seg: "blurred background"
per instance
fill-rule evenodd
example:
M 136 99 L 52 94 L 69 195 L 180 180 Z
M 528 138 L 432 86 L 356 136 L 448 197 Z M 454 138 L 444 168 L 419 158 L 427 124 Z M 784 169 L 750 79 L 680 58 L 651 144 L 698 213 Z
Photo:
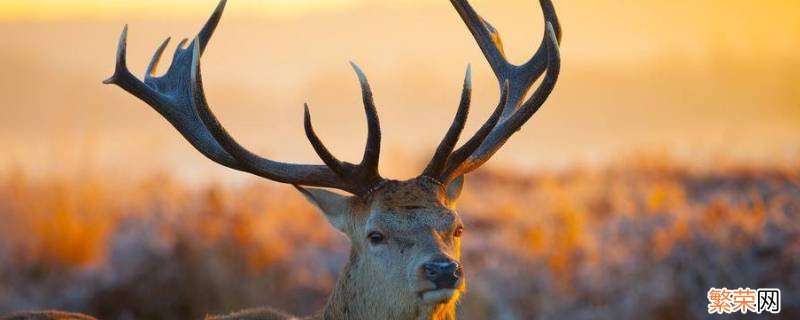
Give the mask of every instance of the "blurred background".
M 470 176 L 460 207 L 468 228 L 464 247 L 471 287 L 460 310 L 466 319 L 602 318 L 706 319 L 709 287 L 774 287 L 783 290 L 783 313 L 775 318 L 800 318 L 800 41 L 800 1 L 689 1 L 578 0 L 554 2 L 564 29 L 561 80 L 547 103 L 484 168 Z M 0 313 L 44 307 L 87 312 L 105 319 L 184 319 L 266 304 L 306 316 L 322 306 L 347 256 L 347 243 L 292 188 L 225 169 L 204 158 L 153 110 L 120 89 L 99 83 L 112 73 L 118 34 L 129 23 L 128 64 L 133 73 L 142 74 L 155 48 L 165 37 L 192 38 L 216 5 L 216 0 L 191 1 L 1 0 L 0 5 L 0 222 Z M 236 0 L 231 1 L 202 61 L 206 94 L 216 114 L 238 140 L 260 154 L 288 162 L 319 162 L 302 134 L 302 104 L 309 101 L 318 132 L 341 159 L 358 160 L 366 132 L 358 83 L 347 62 L 358 62 L 371 79 L 384 131 L 383 175 L 406 179 L 419 173 L 448 126 L 457 106 L 464 69 L 472 63 L 474 83 L 472 116 L 465 134 L 475 131 L 494 108 L 499 94 L 494 76 L 458 15 L 447 1 L 397 0 Z M 510 59 L 521 64 L 540 44 L 543 20 L 535 0 L 472 1 L 477 10 L 500 30 Z

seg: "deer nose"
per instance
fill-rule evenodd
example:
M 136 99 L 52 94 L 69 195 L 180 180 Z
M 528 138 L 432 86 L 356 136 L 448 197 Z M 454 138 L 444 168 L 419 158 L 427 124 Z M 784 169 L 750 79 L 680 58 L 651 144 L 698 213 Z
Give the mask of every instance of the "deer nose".
M 454 289 L 463 275 L 462 267 L 456 262 L 448 259 L 439 259 L 423 264 L 423 270 L 427 279 L 434 283 L 438 289 Z

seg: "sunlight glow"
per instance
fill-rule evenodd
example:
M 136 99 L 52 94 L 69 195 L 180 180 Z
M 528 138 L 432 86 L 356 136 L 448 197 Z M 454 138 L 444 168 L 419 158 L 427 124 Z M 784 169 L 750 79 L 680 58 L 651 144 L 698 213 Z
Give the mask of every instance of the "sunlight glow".
M 196 1 L 192 0 L 174 0 L 166 2 L 157 0 L 123 1 L 119 0 L 39 0 L 35 1 L 23 0 L 8 0 L 0 2 L 0 20 L 54 20 L 78 18 L 82 19 L 93 18 L 115 18 L 123 15 L 127 17 L 133 16 L 142 17 L 165 16 L 174 17 L 193 16 L 199 13 L 204 13 L 216 4 L 215 0 Z M 236 0 L 238 8 L 248 8 L 241 12 L 249 12 L 253 14 L 282 17 L 292 17 L 308 13 L 347 8 L 366 1 L 359 0 Z

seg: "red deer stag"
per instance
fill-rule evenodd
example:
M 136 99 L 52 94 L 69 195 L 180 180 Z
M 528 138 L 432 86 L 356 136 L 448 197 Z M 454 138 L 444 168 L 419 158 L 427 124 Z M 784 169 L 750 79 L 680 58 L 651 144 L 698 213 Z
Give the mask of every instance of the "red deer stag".
M 294 185 L 307 199 L 321 210 L 332 225 L 347 236 L 351 243 L 350 257 L 325 308 L 312 319 L 455 319 L 457 301 L 466 288 L 464 268 L 460 261 L 460 240 L 464 227 L 455 207 L 464 181 L 464 175 L 484 164 L 543 104 L 555 86 L 560 70 L 559 42 L 560 28 L 551 0 L 539 0 L 545 19 L 544 36 L 539 48 L 529 61 L 516 66 L 506 59 L 499 34 L 487 21 L 480 17 L 466 0 L 450 0 L 473 35 L 499 81 L 501 92 L 499 105 L 477 132 L 459 148 L 455 148 L 466 122 L 471 96 L 471 80 L 468 68 L 458 109 L 452 123 L 424 171 L 418 177 L 404 181 L 386 179 L 377 172 L 381 143 L 381 132 L 371 89 L 363 72 L 353 63 L 361 87 L 368 126 L 366 145 L 361 162 L 357 164 L 340 161 L 328 150 L 314 131 L 307 105 L 304 116 L 305 134 L 324 165 L 285 163 L 261 157 L 247 150 L 228 133 L 212 112 L 203 91 L 200 60 L 221 17 L 226 1 L 222 0 L 192 43 L 181 42 L 167 71 L 163 76 L 155 76 L 155 71 L 169 38 L 156 51 L 141 82 L 126 67 L 126 25 L 119 40 L 115 73 L 103 83 L 116 85 L 148 104 L 165 118 L 203 155 L 224 166 L 275 181 Z M 292 317 L 269 309 L 253 309 L 208 319 L 292 319 Z M 546 72 L 544 79 L 528 100 L 523 99 L 533 85 Z M 321 188 L 343 190 L 353 195 L 342 195 Z

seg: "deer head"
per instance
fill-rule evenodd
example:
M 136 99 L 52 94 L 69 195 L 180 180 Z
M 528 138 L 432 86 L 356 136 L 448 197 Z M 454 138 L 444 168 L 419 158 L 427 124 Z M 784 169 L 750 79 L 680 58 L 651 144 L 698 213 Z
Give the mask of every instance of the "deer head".
M 115 73 L 103 83 L 115 84 L 150 105 L 175 127 L 200 153 L 221 165 L 282 183 L 292 184 L 323 212 L 331 224 L 349 237 L 352 245 L 350 260 L 324 313 L 325 317 L 353 319 L 455 317 L 454 305 L 466 285 L 460 253 L 460 240 L 464 227 L 455 208 L 466 174 L 481 166 L 542 106 L 554 87 L 560 70 L 559 44 L 560 30 L 554 8 L 549 0 L 539 0 L 545 19 L 545 33 L 539 48 L 529 61 L 521 65 L 510 64 L 505 57 L 499 34 L 488 22 L 479 16 L 466 0 L 450 0 L 466 24 L 487 59 L 499 81 L 501 96 L 495 111 L 472 137 L 456 148 L 469 111 L 471 92 L 471 75 L 468 67 L 457 113 L 451 125 L 422 174 L 413 179 L 402 181 L 386 179 L 378 173 L 381 138 L 380 126 L 369 83 L 360 68 L 352 64 L 360 82 L 368 127 L 366 146 L 361 161 L 357 164 L 340 161 L 324 145 L 313 129 L 309 108 L 305 106 L 304 122 L 306 136 L 324 165 L 285 163 L 260 157 L 239 144 L 223 127 L 212 112 L 203 91 L 200 60 L 219 21 L 226 1 L 222 0 L 199 34 L 186 47 L 186 39 L 177 46 L 172 63 L 165 74 L 157 77 L 155 71 L 169 38 L 158 47 L 141 81 L 131 74 L 126 65 L 126 26 L 119 40 Z M 533 85 L 546 72 L 544 79 L 528 99 L 523 99 Z M 343 195 L 326 189 L 339 189 L 351 195 Z

